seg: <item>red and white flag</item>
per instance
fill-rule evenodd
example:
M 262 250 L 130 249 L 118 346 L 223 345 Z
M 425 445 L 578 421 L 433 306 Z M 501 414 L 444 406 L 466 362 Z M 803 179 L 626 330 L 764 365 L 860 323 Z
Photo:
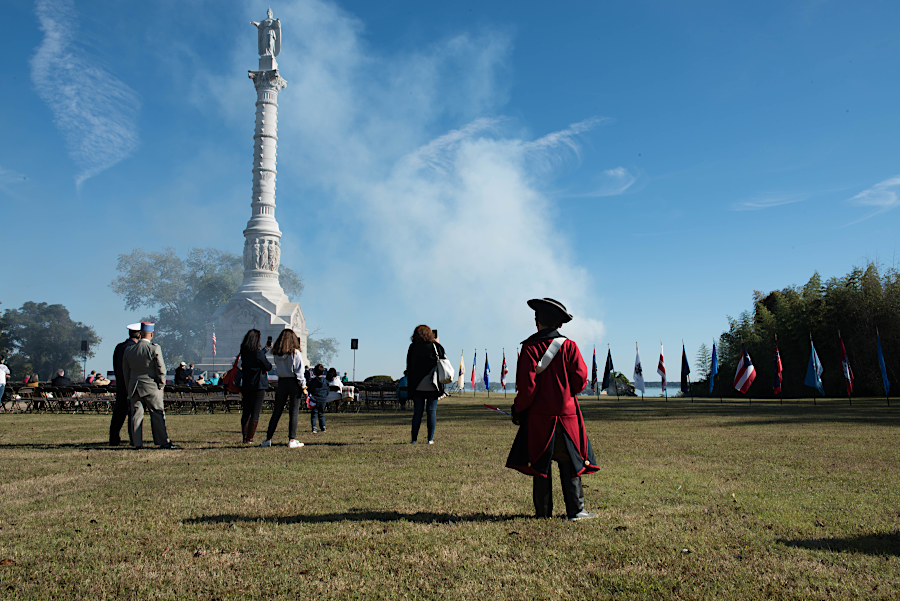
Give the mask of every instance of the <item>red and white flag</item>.
M 841 358 L 842 371 L 846 381 L 846 385 L 848 396 L 852 393 L 854 376 L 850 365 L 849 360 L 842 338 L 839 337 L 840 347 L 840 360 Z
M 746 393 L 756 376 L 755 369 L 749 356 L 743 344 L 742 347 L 742 355 L 737 368 L 734 383 L 734 388 L 742 393 Z
M 503 352 L 503 359 L 502 363 L 500 380 L 501 384 L 503 390 L 506 390 L 506 377 L 508 373 L 508 369 L 507 364 L 505 358 L 505 349 Z
M 213 327 L 212 338 L 212 354 L 214 358 L 216 355 L 216 346 L 217 342 L 216 337 L 215 330 Z
M 661 343 L 661 349 L 657 371 L 657 372 L 661 377 L 661 387 L 662 391 L 666 391 L 666 385 L 667 381 L 666 376 L 666 372 L 664 359 L 663 348 Z

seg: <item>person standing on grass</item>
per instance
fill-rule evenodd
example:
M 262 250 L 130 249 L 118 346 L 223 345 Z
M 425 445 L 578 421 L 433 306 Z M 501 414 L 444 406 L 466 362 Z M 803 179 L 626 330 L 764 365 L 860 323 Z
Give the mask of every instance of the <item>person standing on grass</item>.
M 121 442 L 120 433 L 122 427 L 130 413 L 130 405 L 126 391 L 128 383 L 125 378 L 123 370 L 123 364 L 124 354 L 127 349 L 137 344 L 140 338 L 140 323 L 135 323 L 127 326 L 128 332 L 128 337 L 125 341 L 118 344 L 115 348 L 112 361 L 116 380 L 116 397 L 109 429 L 109 446 L 118 446 Z M 133 440 L 131 434 L 131 428 L 128 427 L 129 439 L 133 446 Z
M 279 336 L 273 348 L 274 359 L 278 377 L 274 409 L 268 425 L 266 440 L 261 443 L 261 447 L 269 447 L 286 404 L 289 404 L 289 448 L 299 448 L 305 444 L 296 440 L 296 433 L 298 425 L 300 403 L 307 395 L 307 387 L 304 375 L 304 365 L 300 347 L 300 342 L 295 332 L 291 329 L 285 329 Z
M 166 369 L 159 345 L 152 343 L 154 323 L 141 322 L 140 342 L 127 348 L 123 357 L 123 379 L 127 384 L 127 394 L 130 400 L 130 425 L 133 448 L 143 448 L 142 426 L 145 406 L 150 414 L 153 439 L 155 444 L 164 449 L 180 449 L 168 438 L 164 407 L 164 392 Z
M 0 356 L 0 402 L 4 396 L 7 379 L 10 375 L 10 371 L 8 367 L 5 363 L 5 357 Z
M 268 386 L 268 381 L 266 373 L 273 368 L 266 356 L 269 346 L 260 348 L 260 331 L 256 329 L 250 329 L 246 334 L 241 344 L 239 366 L 241 373 L 241 386 L 242 408 L 241 423 L 243 440 L 244 444 L 252 444 L 258 424 L 260 413 Z
M 427 415 L 428 444 L 433 444 L 436 425 L 436 412 L 438 400 L 444 396 L 444 386 L 438 381 L 435 369 L 439 360 L 445 358 L 445 351 L 437 341 L 430 327 L 424 324 L 416 327 L 411 338 L 411 343 L 408 349 L 406 374 L 408 379 L 408 394 L 414 405 L 411 432 L 411 444 L 416 444 L 423 412 Z
M 551 461 L 557 461 L 568 520 L 572 521 L 598 517 L 595 513 L 584 511 L 584 498 L 580 475 L 599 471 L 586 431 L 576 394 L 584 389 L 588 375 L 587 367 L 577 345 L 560 334 L 557 329 L 573 319 L 563 304 L 552 299 L 531 299 L 528 304 L 535 312 L 536 333 L 524 341 L 517 366 L 516 383 L 517 394 L 511 411 L 513 423 L 520 426 L 505 466 L 533 477 L 533 501 L 537 518 L 550 518 L 553 514 L 551 473 Z
M 308 381 L 309 399 L 311 414 L 311 430 L 314 435 L 320 431 L 324 433 L 326 429 L 324 418 L 324 412 L 330 390 L 328 382 L 325 375 L 325 367 L 321 364 L 317 364 L 313 371 L 313 377 Z

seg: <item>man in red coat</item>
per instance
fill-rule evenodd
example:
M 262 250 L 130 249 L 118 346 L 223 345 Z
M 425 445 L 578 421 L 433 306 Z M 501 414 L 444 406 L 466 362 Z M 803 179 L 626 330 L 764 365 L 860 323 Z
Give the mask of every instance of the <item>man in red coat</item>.
M 584 389 L 588 375 L 587 367 L 576 344 L 559 334 L 558 328 L 573 319 L 561 302 L 547 298 L 528 300 L 528 305 L 535 311 L 536 333 L 523 342 L 516 373 L 517 394 L 512 410 L 513 422 L 520 426 L 505 466 L 533 476 L 533 499 L 537 517 L 552 517 L 551 461 L 555 460 L 558 465 L 568 520 L 572 521 L 597 517 L 594 513 L 584 511 L 584 499 L 580 476 L 598 470 L 576 395 Z

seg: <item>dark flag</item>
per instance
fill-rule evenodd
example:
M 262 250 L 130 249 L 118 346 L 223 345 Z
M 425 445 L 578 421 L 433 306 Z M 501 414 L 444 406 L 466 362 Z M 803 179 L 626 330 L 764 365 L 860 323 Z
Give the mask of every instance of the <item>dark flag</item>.
M 877 334 L 876 342 L 877 344 L 877 351 L 878 359 L 883 381 L 883 384 L 886 396 L 888 396 L 890 388 L 890 383 L 888 378 L 881 344 L 880 339 L 880 334 Z
M 709 380 L 709 394 L 712 395 L 714 387 L 715 381 L 715 376 L 717 375 L 718 371 L 717 351 L 715 342 L 713 342 Z
M 593 356 L 592 374 L 591 383 L 591 390 L 596 391 L 598 368 L 596 358 L 596 350 L 594 347 Z
M 612 351 L 608 350 L 608 355 L 606 361 L 603 377 L 600 390 L 605 390 L 609 388 L 611 383 L 611 376 L 613 369 L 613 363 L 611 357 L 611 352 Z
M 689 390 L 689 386 L 688 377 L 690 373 L 690 369 L 688 361 L 686 355 L 686 351 L 683 343 L 683 350 L 681 370 L 681 391 L 686 394 Z
M 777 339 L 776 343 L 774 359 L 774 370 L 773 391 L 775 395 L 781 394 L 782 388 L 783 376 L 782 378 L 783 369 L 778 346 Z

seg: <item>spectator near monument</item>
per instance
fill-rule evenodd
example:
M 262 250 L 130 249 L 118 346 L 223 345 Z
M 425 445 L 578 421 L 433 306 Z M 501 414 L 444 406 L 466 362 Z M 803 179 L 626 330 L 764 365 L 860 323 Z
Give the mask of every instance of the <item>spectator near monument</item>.
M 173 378 L 173 385 L 178 386 L 183 386 L 187 385 L 186 372 L 186 363 L 182 361 L 178 367 L 176 367 Z
M 86 383 L 91 385 L 96 377 L 96 373 L 93 369 L 85 380 L 85 384 Z
M 294 331 L 286 328 L 279 336 L 273 348 L 274 359 L 278 377 L 274 409 L 269 422 L 267 430 L 266 440 L 261 443 L 261 447 L 269 447 L 286 404 L 289 411 L 289 448 L 299 448 L 305 445 L 296 439 L 296 433 L 298 425 L 300 403 L 307 395 L 307 384 L 303 373 L 304 366 L 299 339 Z
M 436 414 L 438 399 L 444 396 L 444 386 L 437 380 L 436 368 L 439 360 L 446 358 L 445 352 L 429 326 L 423 324 L 416 327 L 411 338 L 411 343 L 408 349 L 407 360 L 408 393 L 414 404 L 411 431 L 411 444 L 416 444 L 422 417 L 424 412 L 426 416 L 428 435 L 428 444 L 434 444 L 434 437 L 436 426 Z
M 154 443 L 164 449 L 176 449 L 181 448 L 173 443 L 168 438 L 164 407 L 165 366 L 159 345 L 152 343 L 154 323 L 142 322 L 139 342 L 126 348 L 123 359 L 123 379 L 128 382 L 127 391 L 130 402 L 131 432 L 133 448 L 143 448 L 142 426 L 145 408 L 150 413 L 152 434 Z
M 113 355 L 113 367 L 116 383 L 116 398 L 110 423 L 109 442 L 110 446 L 118 446 L 121 441 L 120 434 L 122 426 L 130 414 L 130 405 L 127 393 L 128 382 L 125 378 L 123 368 L 124 353 L 129 348 L 137 344 L 140 339 L 140 323 L 134 323 L 127 326 L 128 338 L 116 346 Z M 134 444 L 130 424 L 128 430 L 130 444 Z
M 265 355 L 271 346 L 260 348 L 260 331 L 254 328 L 246 333 L 241 344 L 239 366 L 241 373 L 241 388 L 242 406 L 241 425 L 244 444 L 252 444 L 258 424 L 260 412 L 268 385 L 266 373 L 273 368 Z
M 65 371 L 62 369 L 58 369 L 55 377 L 51 381 L 51 386 L 64 387 L 72 386 L 72 382 L 69 378 L 65 376 Z
M 10 371 L 8 367 L 5 363 L 5 357 L 0 357 L 0 399 L 2 399 L 4 395 L 7 382 L 7 379 L 10 375 Z
M 307 382 L 310 398 L 310 408 L 311 430 L 313 434 L 326 431 L 324 416 L 324 410 L 327 403 L 329 391 L 329 384 L 325 375 L 325 367 L 321 364 L 317 364 L 314 369 L 314 376 Z
M 586 387 L 588 373 L 587 367 L 576 344 L 559 333 L 558 328 L 572 320 L 564 305 L 552 299 L 531 299 L 528 304 L 535 312 L 536 333 L 524 341 L 518 362 L 516 380 L 517 394 L 512 410 L 512 421 L 520 426 L 505 466 L 533 476 L 533 499 L 536 517 L 548 518 L 553 516 L 551 473 L 551 461 L 557 461 L 568 520 L 572 521 L 597 517 L 594 513 L 585 511 L 581 474 L 594 472 L 598 470 L 576 395 Z
M 347 371 L 346 373 L 345 371 L 341 379 L 341 381 L 343 384 L 347 384 L 350 382 Z

